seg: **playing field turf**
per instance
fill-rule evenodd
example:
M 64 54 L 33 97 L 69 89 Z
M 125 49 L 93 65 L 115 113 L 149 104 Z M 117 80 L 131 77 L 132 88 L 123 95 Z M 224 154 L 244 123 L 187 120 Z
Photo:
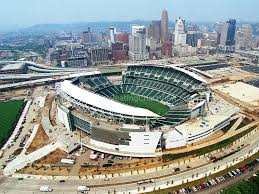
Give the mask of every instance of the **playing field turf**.
M 22 100 L 12 100 L 8 101 L 0 101 L 0 147 L 3 146 L 4 142 L 8 139 L 14 129 L 18 119 L 19 119 L 20 114 L 22 111 L 24 105 L 24 101 Z
M 170 108 L 167 106 L 151 99 L 140 96 L 129 94 L 121 94 L 119 95 L 114 97 L 113 99 L 120 102 L 133 106 L 147 109 L 157 114 L 162 116 L 168 112 Z

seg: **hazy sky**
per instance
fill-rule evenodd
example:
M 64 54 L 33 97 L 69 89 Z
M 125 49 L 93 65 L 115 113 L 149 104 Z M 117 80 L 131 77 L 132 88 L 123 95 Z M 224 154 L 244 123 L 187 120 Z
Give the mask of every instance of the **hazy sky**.
M 100 21 L 121 21 L 139 19 L 147 20 L 158 19 L 160 16 L 162 9 L 167 9 L 169 14 L 169 19 L 174 20 L 179 16 L 191 21 L 217 21 L 224 20 L 228 18 L 235 18 L 240 21 L 259 21 L 259 0 L 0 0 L 0 29 L 9 28 L 16 28 L 30 26 L 34 24 L 49 23 L 64 23 L 77 22 Z

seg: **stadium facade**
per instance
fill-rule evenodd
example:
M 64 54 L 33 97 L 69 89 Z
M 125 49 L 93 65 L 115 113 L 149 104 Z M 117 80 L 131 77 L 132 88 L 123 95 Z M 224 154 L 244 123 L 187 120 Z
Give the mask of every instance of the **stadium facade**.
M 142 157 L 153 157 L 157 150 L 177 148 L 185 146 L 201 140 L 227 126 L 235 114 L 238 113 L 239 109 L 229 104 L 215 95 L 211 93 L 206 81 L 201 77 L 194 73 L 188 70 L 174 66 L 144 65 L 130 65 L 116 81 L 98 72 L 90 73 L 89 76 L 79 77 L 71 81 L 66 80 L 56 85 L 57 95 L 56 101 L 57 105 L 57 120 L 63 124 L 70 131 L 78 130 L 83 134 L 81 138 L 84 145 L 93 149 L 104 152 L 111 153 L 118 155 Z M 115 98 L 121 95 L 128 98 L 134 97 L 133 102 L 131 99 L 131 104 L 125 103 L 128 99 L 122 101 Z M 134 106 L 134 100 L 138 105 Z M 165 108 L 165 111 L 158 111 Z

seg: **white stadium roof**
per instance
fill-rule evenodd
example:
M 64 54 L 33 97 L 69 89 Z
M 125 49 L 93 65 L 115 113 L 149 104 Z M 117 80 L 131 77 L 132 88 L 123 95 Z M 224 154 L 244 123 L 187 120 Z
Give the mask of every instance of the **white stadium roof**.
M 70 96 L 83 102 L 87 104 L 98 108 L 106 111 L 111 112 L 118 113 L 124 115 L 128 115 L 144 117 L 161 117 L 153 112 L 143 108 L 139 108 L 127 105 L 110 99 L 91 92 L 80 88 L 72 83 L 71 81 L 66 80 L 61 83 L 61 90 L 66 93 Z

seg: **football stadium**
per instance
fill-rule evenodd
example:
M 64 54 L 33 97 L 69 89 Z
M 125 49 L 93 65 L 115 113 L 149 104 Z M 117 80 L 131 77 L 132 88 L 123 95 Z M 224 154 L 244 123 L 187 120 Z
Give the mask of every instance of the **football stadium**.
M 87 75 L 70 80 L 66 80 L 56 85 L 57 96 L 56 100 L 57 108 L 57 121 L 61 123 L 70 131 L 80 132 L 80 141 L 82 145 L 101 152 L 124 156 L 139 157 L 154 157 L 158 151 L 177 148 L 187 146 L 203 139 L 211 135 L 229 125 L 231 120 L 236 119 L 239 108 L 228 103 L 221 98 L 210 91 L 209 86 L 205 79 L 199 75 L 189 70 L 171 65 L 141 65 L 129 65 L 125 71 L 120 75 L 106 76 L 99 71 L 91 72 Z

